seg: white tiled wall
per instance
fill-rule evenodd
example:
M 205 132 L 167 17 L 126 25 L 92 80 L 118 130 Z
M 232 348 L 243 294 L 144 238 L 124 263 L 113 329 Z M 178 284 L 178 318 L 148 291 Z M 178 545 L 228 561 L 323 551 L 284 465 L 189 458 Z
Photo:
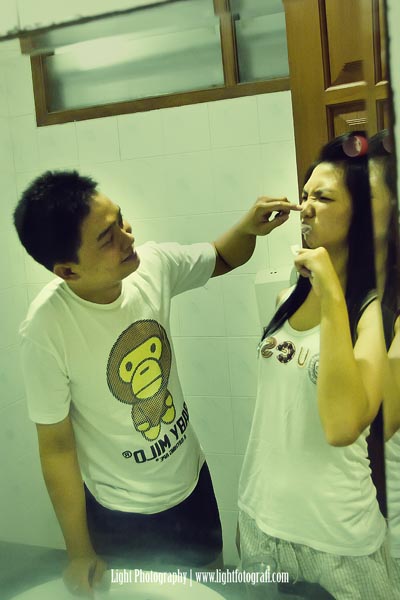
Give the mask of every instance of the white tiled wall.
M 2 217 L 0 221 L 0 397 L 0 452 L 11 459 L 0 488 L 0 530 L 5 539 L 29 543 L 62 546 L 62 540 L 41 480 L 34 429 L 28 422 L 24 408 L 23 389 L 19 372 L 17 326 L 24 314 L 28 303 L 51 276 L 23 253 L 13 231 L 11 212 L 19 194 L 36 175 L 48 168 L 77 168 L 98 180 L 102 190 L 121 206 L 139 243 L 148 240 L 190 242 L 212 240 L 238 220 L 260 194 L 275 195 L 297 201 L 295 157 L 290 92 L 285 92 L 202 104 L 40 128 L 36 128 L 28 59 L 18 56 L 18 48 L 11 44 L 0 46 L 0 174 L 2 178 Z M 259 269 L 291 264 L 288 245 L 298 242 L 298 218 L 294 215 L 287 225 L 259 241 L 253 258 L 238 270 L 220 279 L 212 280 L 202 289 L 190 292 L 174 300 L 172 320 L 175 348 L 183 387 L 186 394 L 192 419 L 207 455 L 220 507 L 225 539 L 225 557 L 228 564 L 236 563 L 237 558 L 234 541 L 238 479 L 251 423 L 256 387 L 256 348 L 259 331 L 253 276 Z

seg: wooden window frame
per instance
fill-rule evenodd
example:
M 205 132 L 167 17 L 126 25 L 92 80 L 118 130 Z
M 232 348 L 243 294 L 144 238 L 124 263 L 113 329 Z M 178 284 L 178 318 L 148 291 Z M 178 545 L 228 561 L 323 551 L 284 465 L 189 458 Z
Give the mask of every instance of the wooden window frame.
M 233 98 L 290 90 L 290 77 L 285 77 L 248 83 L 239 83 L 237 56 L 234 22 L 230 11 L 229 0 L 214 0 L 214 6 L 215 14 L 220 18 L 220 34 L 224 79 L 224 85 L 220 87 L 151 97 L 129 101 L 118 102 L 89 107 L 56 111 L 49 111 L 49 87 L 46 69 L 46 55 L 31 56 L 31 66 L 37 126 L 44 126 L 132 113 Z M 32 45 L 28 35 L 21 43 L 21 49 L 27 53 Z

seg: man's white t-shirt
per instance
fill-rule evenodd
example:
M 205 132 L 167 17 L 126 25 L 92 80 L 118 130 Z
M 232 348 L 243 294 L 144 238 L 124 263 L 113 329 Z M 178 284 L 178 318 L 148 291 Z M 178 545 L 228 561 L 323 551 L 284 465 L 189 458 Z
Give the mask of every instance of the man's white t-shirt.
M 39 424 L 58 423 L 70 414 L 74 431 L 79 462 L 83 480 L 98 502 L 111 509 L 139 513 L 156 513 L 177 505 L 194 490 L 204 458 L 198 440 L 191 426 L 178 375 L 169 326 L 171 298 L 185 291 L 204 285 L 210 277 L 215 267 L 215 248 L 210 244 L 195 244 L 188 246 L 150 242 L 138 248 L 140 267 L 122 282 L 121 295 L 111 304 L 97 304 L 80 299 L 63 280 L 54 280 L 44 288 L 30 306 L 26 320 L 21 324 L 22 344 L 22 360 L 30 419 Z

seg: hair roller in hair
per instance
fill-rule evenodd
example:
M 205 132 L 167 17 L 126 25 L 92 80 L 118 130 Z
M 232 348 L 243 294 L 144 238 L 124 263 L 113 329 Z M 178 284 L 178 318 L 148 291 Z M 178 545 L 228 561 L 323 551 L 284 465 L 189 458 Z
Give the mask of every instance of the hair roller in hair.
M 367 139 L 363 136 L 359 135 L 351 135 L 342 145 L 343 152 L 350 158 L 360 157 L 366 154 L 368 150 L 368 143 Z

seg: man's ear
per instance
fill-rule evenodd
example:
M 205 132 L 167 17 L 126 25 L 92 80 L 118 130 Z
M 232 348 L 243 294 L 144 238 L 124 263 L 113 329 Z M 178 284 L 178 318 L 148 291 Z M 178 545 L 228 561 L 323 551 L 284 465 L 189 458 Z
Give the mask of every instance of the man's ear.
M 66 264 L 58 264 L 54 265 L 53 271 L 55 275 L 67 281 L 75 281 L 81 277 L 78 274 L 74 269 L 74 265 L 70 263 Z

